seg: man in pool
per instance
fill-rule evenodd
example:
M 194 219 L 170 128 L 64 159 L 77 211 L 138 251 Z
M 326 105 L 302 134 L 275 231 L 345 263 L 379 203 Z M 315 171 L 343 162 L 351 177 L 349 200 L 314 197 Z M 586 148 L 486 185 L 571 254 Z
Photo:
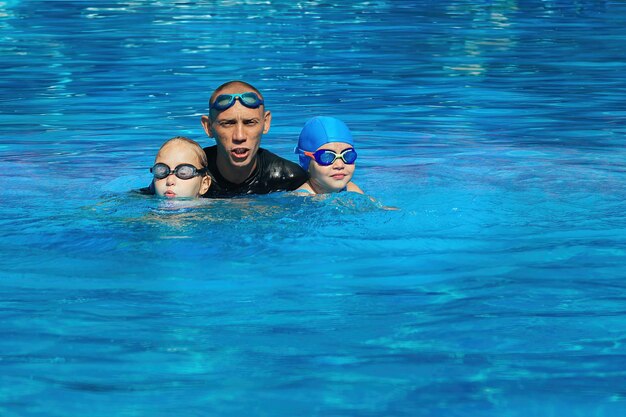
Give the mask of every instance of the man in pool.
M 271 123 L 271 114 L 265 107 L 263 96 L 255 87 L 242 81 L 230 81 L 216 88 L 209 101 L 209 115 L 201 116 L 201 123 L 207 135 L 216 140 L 216 145 L 204 148 L 207 157 L 209 174 L 212 179 L 210 187 L 203 197 L 215 198 L 254 194 L 265 194 L 277 191 L 291 191 L 296 189 L 307 181 L 309 175 L 297 164 L 282 158 L 260 147 L 261 136 L 269 131 Z M 154 194 L 154 183 L 150 187 L 140 190 L 144 193 Z
M 208 168 L 213 180 L 205 197 L 224 197 L 249 194 L 265 194 L 276 191 L 289 191 L 297 189 L 308 179 L 307 173 L 296 164 L 280 157 L 260 147 L 261 136 L 269 131 L 271 123 L 271 113 L 265 108 L 263 96 L 253 85 L 240 81 L 230 81 L 218 87 L 209 99 L 209 115 L 201 116 L 201 123 L 207 135 L 216 140 L 216 145 L 204 148 L 208 161 Z

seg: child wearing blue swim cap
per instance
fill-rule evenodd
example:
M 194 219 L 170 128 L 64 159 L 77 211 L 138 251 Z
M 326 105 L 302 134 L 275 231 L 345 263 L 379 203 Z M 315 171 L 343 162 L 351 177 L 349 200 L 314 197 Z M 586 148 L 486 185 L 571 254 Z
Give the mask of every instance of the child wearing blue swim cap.
M 344 191 L 350 191 L 363 194 L 362 190 L 355 184 L 351 180 L 354 173 L 357 154 L 354 148 L 354 143 L 350 129 L 340 120 L 332 117 L 318 116 L 308 121 L 301 131 L 295 153 L 299 155 L 299 162 L 303 169 L 307 171 L 310 179 L 295 191 L 317 194 L 333 193 Z

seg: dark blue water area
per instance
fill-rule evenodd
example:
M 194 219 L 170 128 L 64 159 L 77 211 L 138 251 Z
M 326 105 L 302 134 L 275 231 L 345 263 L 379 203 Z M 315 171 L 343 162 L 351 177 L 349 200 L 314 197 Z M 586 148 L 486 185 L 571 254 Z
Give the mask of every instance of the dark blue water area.
M 0 415 L 5 416 L 447 416 L 618 416 L 626 414 L 626 127 L 626 57 L 626 2 L 581 0 L 419 1 L 150 1 L 64 2 L 0 0 Z M 199 122 L 213 88 L 230 79 L 243 79 L 261 88 L 274 120 L 261 146 L 295 162 L 293 150 L 300 127 L 313 115 L 340 116 L 352 128 L 359 154 L 354 181 L 368 193 L 305 197 L 284 193 L 228 199 L 165 201 L 131 192 L 150 183 L 149 168 L 162 141 L 181 133 L 210 146 Z

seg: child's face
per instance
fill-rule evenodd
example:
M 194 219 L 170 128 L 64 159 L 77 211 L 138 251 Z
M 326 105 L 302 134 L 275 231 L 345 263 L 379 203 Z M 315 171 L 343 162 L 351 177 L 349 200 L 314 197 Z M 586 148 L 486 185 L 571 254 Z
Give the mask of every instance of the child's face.
M 315 160 L 311 160 L 309 167 L 310 180 L 314 188 L 317 192 L 326 193 L 338 192 L 345 188 L 352 178 L 355 168 L 355 164 L 347 164 L 340 158 L 336 158 L 333 164 L 326 166 L 319 165 Z M 352 145 L 341 142 L 332 142 L 323 145 L 316 150 L 327 149 L 339 154 L 348 148 L 352 148 Z
M 162 197 L 171 198 L 195 198 L 205 193 L 209 187 L 209 178 L 205 175 L 198 176 L 185 180 L 178 178 L 175 174 L 171 173 L 166 178 L 160 179 L 154 178 L 154 183 L 156 194 Z M 162 163 L 168 165 L 171 171 L 181 164 L 190 164 L 196 167 L 196 169 L 201 169 L 201 164 L 198 156 L 194 148 L 191 144 L 180 141 L 174 141 L 165 145 L 158 154 L 155 163 Z

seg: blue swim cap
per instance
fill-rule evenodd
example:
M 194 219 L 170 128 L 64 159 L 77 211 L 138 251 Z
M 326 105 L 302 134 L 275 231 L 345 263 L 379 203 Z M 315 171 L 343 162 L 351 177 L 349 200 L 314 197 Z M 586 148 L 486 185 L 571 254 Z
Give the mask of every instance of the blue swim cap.
M 319 116 L 313 118 L 306 122 L 299 136 L 298 145 L 293 151 L 299 155 L 299 163 L 304 170 L 308 170 L 309 164 L 312 159 L 302 153 L 305 151 L 314 152 L 324 144 L 332 142 L 343 142 L 354 146 L 352 135 L 345 123 L 338 119 L 331 117 Z

